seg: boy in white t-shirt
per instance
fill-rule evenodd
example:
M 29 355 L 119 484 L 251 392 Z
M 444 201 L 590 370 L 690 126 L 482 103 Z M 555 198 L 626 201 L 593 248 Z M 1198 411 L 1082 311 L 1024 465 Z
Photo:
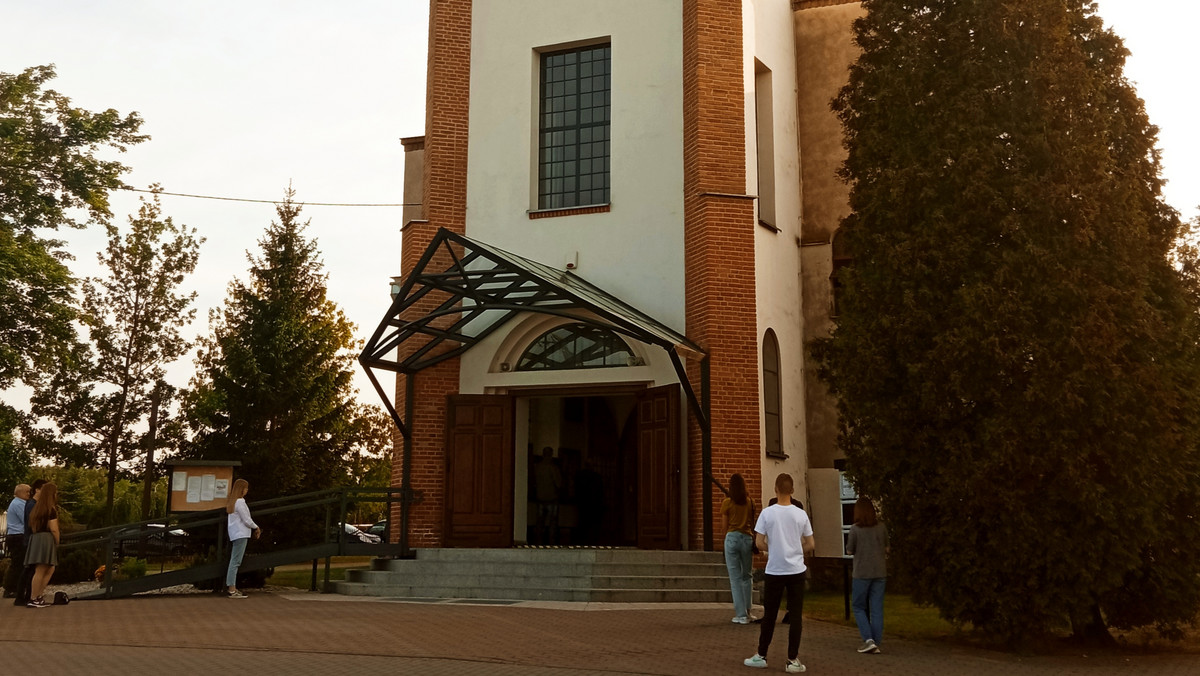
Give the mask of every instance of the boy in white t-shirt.
M 794 488 L 792 476 L 782 472 L 775 480 L 775 492 L 778 503 L 763 509 L 754 528 L 757 547 L 768 554 L 764 591 L 764 614 L 761 621 L 758 651 L 753 657 L 743 660 L 746 666 L 763 668 L 767 666 L 765 657 L 772 639 L 782 596 L 786 590 L 790 617 L 788 648 L 788 663 L 784 666 L 787 673 L 801 673 L 806 669 L 797 656 L 802 632 L 802 613 L 806 565 L 805 555 L 811 556 L 815 546 L 811 524 L 805 511 L 792 504 L 791 498 Z

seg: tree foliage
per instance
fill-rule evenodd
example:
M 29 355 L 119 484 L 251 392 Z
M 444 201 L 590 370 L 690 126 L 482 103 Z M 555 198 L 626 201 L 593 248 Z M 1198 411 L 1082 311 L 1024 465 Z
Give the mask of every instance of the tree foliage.
M 1161 199 L 1156 132 L 1123 72 L 1125 49 L 1085 0 L 926 0 L 866 0 L 854 34 L 862 52 L 834 106 L 845 126 L 851 211 L 840 227 L 855 261 L 843 275 L 837 328 L 813 350 L 840 405 L 842 447 L 859 490 L 881 499 L 894 534 L 893 559 L 913 580 L 917 598 L 934 604 L 946 615 L 1016 641 L 1071 622 L 1077 633 L 1151 623 L 1168 632 L 1193 619 L 1200 604 L 1197 421 L 1197 289 L 1192 251 L 1190 280 L 1170 258 L 1180 230 L 1179 218 Z
M 106 521 L 110 512 L 114 514 L 117 524 L 142 520 L 141 511 L 144 486 L 141 482 L 121 478 L 116 482 L 114 504 L 110 511 L 107 501 L 107 472 L 100 468 L 58 466 L 36 466 L 21 476 L 26 484 L 39 477 L 53 482 L 58 486 L 60 506 L 63 512 L 64 528 L 71 523 L 71 529 L 82 529 L 102 526 Z M 161 477 L 153 484 L 151 515 L 165 516 L 167 479 Z
M 33 413 L 53 420 L 59 429 L 43 436 L 70 438 L 79 435 L 88 440 L 81 443 L 83 454 L 108 468 L 108 505 L 112 504 L 119 463 L 133 459 L 139 450 L 138 427 L 149 415 L 154 391 L 165 374 L 165 366 L 177 360 L 191 347 L 180 331 L 194 318 L 195 310 L 190 307 L 197 294 L 181 294 L 179 287 L 196 266 L 202 238 L 197 238 L 194 230 L 163 217 L 157 194 L 150 200 L 143 199 L 137 216 L 129 218 L 130 229 L 125 233 L 109 223 L 107 249 L 97 257 L 106 270 L 106 276 L 84 280 L 81 318 L 90 335 L 90 343 L 79 346 L 32 398 Z
M 359 403 L 354 405 L 352 421 L 349 454 L 347 458 L 348 474 L 346 485 L 364 488 L 387 488 L 391 483 L 392 453 L 399 433 L 389 415 L 379 406 Z M 366 522 L 378 520 L 387 515 L 387 503 L 375 501 L 356 502 L 351 505 L 351 519 L 356 522 Z
M 24 416 L 21 412 L 6 404 L 0 403 L 0 496 L 11 496 L 11 492 L 6 494 L 1 491 L 9 491 L 24 479 L 32 462 L 32 455 L 22 439 L 20 432 Z
M 60 241 L 46 238 L 45 233 L 63 227 L 83 227 L 87 221 L 106 221 L 110 216 L 108 193 L 123 186 L 119 176 L 128 169 L 116 161 L 99 159 L 96 154 L 105 148 L 121 151 L 148 138 L 138 133 L 142 121 L 135 112 L 124 116 L 112 109 L 97 113 L 71 107 L 69 98 L 43 87 L 56 75 L 52 66 L 38 66 L 14 75 L 0 72 L 0 389 L 20 380 L 34 380 L 42 369 L 56 361 L 73 340 L 72 280 Z
M 241 461 L 241 474 L 250 482 L 256 499 L 290 495 L 336 486 L 346 479 L 347 459 L 354 440 L 352 394 L 353 326 L 326 294 L 326 277 L 314 243 L 302 234 L 308 223 L 299 221 L 301 208 L 293 202 L 294 192 L 289 188 L 284 201 L 276 206 L 279 222 L 273 222 L 259 242 L 260 256 L 250 258 L 249 281 L 232 281 L 224 308 L 210 313 L 211 335 L 203 341 L 198 359 L 198 374 L 185 404 L 194 436 L 188 454 L 201 459 Z

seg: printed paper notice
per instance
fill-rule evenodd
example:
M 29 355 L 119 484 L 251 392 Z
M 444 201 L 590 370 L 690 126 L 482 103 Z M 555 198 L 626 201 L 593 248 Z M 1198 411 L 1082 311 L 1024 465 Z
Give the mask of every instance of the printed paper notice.
M 174 471 L 172 474 L 172 484 L 171 491 L 185 491 L 186 487 L 187 475 L 186 471 Z
M 214 497 L 217 499 L 227 499 L 228 496 L 229 480 L 224 478 L 216 480 Z
M 189 476 L 187 479 L 187 490 L 186 503 L 196 503 L 200 502 L 201 494 L 201 476 Z
M 214 498 L 216 479 L 215 474 L 205 474 L 202 478 L 202 483 L 200 500 L 204 502 L 212 501 Z

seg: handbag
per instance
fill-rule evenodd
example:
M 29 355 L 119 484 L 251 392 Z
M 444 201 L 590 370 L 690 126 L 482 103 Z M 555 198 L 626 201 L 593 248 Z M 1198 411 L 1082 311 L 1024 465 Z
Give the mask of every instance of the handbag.
M 753 533 L 753 525 L 751 537 L 752 544 L 751 548 L 752 554 L 756 555 L 761 553 L 757 545 L 757 539 Z M 750 498 L 750 507 L 749 522 L 754 525 L 755 519 L 755 504 L 752 498 Z

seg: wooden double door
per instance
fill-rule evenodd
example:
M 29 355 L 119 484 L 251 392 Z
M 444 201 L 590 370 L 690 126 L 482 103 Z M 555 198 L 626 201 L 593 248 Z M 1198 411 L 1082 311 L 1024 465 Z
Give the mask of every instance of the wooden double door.
M 510 395 L 451 395 L 448 402 L 445 437 L 446 491 L 444 529 L 446 547 L 507 547 L 513 545 L 515 443 L 514 430 L 514 398 Z M 644 549 L 677 549 L 680 541 L 680 392 L 676 384 L 639 391 L 636 396 L 637 478 L 636 502 L 637 546 Z M 622 506 L 608 505 L 613 510 Z

